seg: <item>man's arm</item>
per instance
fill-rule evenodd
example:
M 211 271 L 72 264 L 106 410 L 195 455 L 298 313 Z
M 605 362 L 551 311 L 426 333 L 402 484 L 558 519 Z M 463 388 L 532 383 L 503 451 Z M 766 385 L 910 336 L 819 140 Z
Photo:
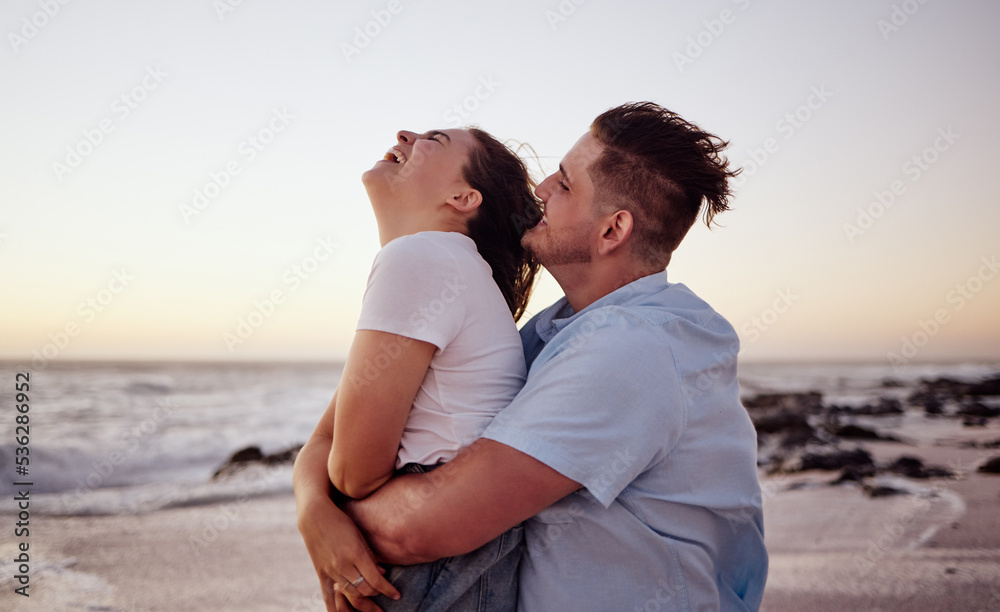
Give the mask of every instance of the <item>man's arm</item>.
M 678 440 L 683 426 L 685 406 L 664 410 L 663 397 L 671 397 L 686 384 L 678 375 L 670 345 L 655 342 L 651 358 L 635 359 L 635 347 L 649 346 L 652 329 L 644 319 L 622 319 L 599 313 L 584 316 L 574 332 L 565 330 L 549 342 L 553 354 L 542 362 L 534 361 L 528 381 L 512 402 L 489 427 L 490 436 L 512 442 L 511 446 L 483 437 L 449 463 L 427 474 L 396 477 L 365 500 L 345 506 L 383 559 L 397 563 L 415 563 L 469 552 L 586 484 L 598 502 L 606 506 L 657 457 L 667 453 Z M 616 451 L 629 452 L 627 465 L 608 479 L 595 479 L 594 474 L 606 474 L 617 458 Z M 586 351 L 575 344 L 577 338 L 584 339 Z M 528 449 L 539 460 L 515 448 Z M 657 432 L 653 435 L 637 436 L 636 432 Z M 610 364 L 630 364 L 625 370 Z
M 430 473 L 400 476 L 392 480 L 366 499 L 349 503 L 345 509 L 367 536 L 380 558 L 391 563 L 412 564 L 470 552 L 582 486 L 530 456 L 501 443 L 482 438 L 464 450 L 455 459 Z

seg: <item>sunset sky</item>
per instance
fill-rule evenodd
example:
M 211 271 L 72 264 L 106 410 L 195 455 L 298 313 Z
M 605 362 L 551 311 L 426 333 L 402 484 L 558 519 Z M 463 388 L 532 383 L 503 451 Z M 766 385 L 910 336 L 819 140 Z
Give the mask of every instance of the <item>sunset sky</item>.
M 746 359 L 892 360 L 1000 359 L 1000 191 L 994 184 L 1000 139 L 1000 4 L 991 1 L 919 2 L 915 0 L 654 2 L 593 0 L 485 3 L 450 1 L 189 0 L 166 2 L 8 0 L 0 12 L 0 277 L 0 358 L 46 362 L 52 359 L 340 359 L 346 354 L 379 238 L 360 178 L 394 143 L 395 132 L 476 124 L 499 137 L 529 144 L 538 155 L 537 176 L 549 173 L 599 112 L 623 102 L 652 99 L 732 142 L 729 158 L 744 169 L 731 212 L 719 216 L 720 228 L 695 227 L 675 255 L 668 274 L 705 298 L 737 328 Z M 536 313 L 562 294 L 546 275 L 529 309 Z

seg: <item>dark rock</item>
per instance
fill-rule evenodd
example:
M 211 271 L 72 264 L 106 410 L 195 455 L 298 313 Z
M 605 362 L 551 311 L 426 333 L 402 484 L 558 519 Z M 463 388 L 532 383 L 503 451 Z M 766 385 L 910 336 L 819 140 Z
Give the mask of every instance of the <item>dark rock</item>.
M 884 388 L 900 388 L 906 386 L 901 382 L 892 378 L 886 377 L 881 380 L 881 386 Z
M 819 413 L 822 409 L 822 396 L 820 392 L 811 391 L 802 393 L 774 393 L 760 394 L 743 400 L 744 407 L 750 410 L 773 408 L 778 408 L 795 412 L 810 413 Z
M 965 394 L 970 384 L 966 382 L 944 377 L 933 379 L 921 379 L 920 384 L 921 388 L 932 392 L 948 394 L 953 396 Z
M 826 442 L 816 437 L 815 430 L 811 430 L 796 429 L 785 433 L 779 440 L 779 448 L 786 450 L 804 446 L 811 443 L 825 444 Z
M 943 404 L 933 396 L 928 396 L 923 399 L 921 404 L 928 415 L 939 415 L 943 413 Z
M 950 401 L 961 402 L 967 398 L 971 397 L 1000 395 L 1000 375 L 995 375 L 989 378 L 976 382 L 967 382 L 949 378 L 921 379 L 916 390 L 906 399 L 910 404 L 924 406 L 929 414 L 939 414 L 940 406 Z
M 783 409 L 775 410 L 756 410 L 750 413 L 752 421 L 759 435 L 780 434 L 779 446 L 786 449 L 804 445 L 812 441 L 819 442 L 815 431 L 809 423 L 805 415 Z
M 830 413 L 837 414 L 864 415 L 869 416 L 879 416 L 901 414 L 904 412 L 901 402 L 898 399 L 882 397 L 876 405 L 868 404 L 856 407 L 846 406 L 831 406 L 828 410 Z
M 982 396 L 993 396 L 1000 395 L 1000 374 L 993 377 L 973 384 L 972 384 L 968 390 L 970 395 Z
M 833 435 L 841 438 L 850 439 L 862 439 L 901 442 L 900 438 L 890 435 L 883 435 L 871 429 L 852 424 L 845 425 L 831 425 L 826 429 Z
M 968 416 L 964 418 L 962 423 L 964 427 L 984 427 L 988 425 L 989 419 L 985 417 L 970 417 Z
M 942 414 L 945 401 L 949 401 L 954 399 L 952 395 L 938 392 L 922 387 L 910 394 L 906 399 L 907 404 L 917 407 L 923 408 L 927 415 L 937 415 Z
M 977 472 L 990 473 L 1000 473 L 1000 456 L 996 456 L 998 457 L 993 457 L 988 460 L 982 465 L 977 469 Z
M 302 445 L 297 445 L 282 451 L 268 455 L 263 458 L 264 462 L 268 465 L 276 465 L 289 463 L 293 463 L 302 447 Z
M 302 444 L 282 451 L 268 455 L 264 455 L 259 447 L 253 446 L 244 448 L 234 453 L 212 476 L 213 480 L 223 476 L 229 476 L 251 464 L 276 465 L 293 462 L 302 446 Z
M 862 448 L 846 449 L 835 447 L 827 448 L 811 446 L 795 452 L 785 458 L 775 467 L 775 471 L 796 472 L 815 469 L 828 471 L 839 470 L 851 465 L 873 465 L 874 463 L 870 454 Z
M 259 447 L 251 446 L 240 450 L 233 454 L 227 463 L 230 464 L 252 462 L 262 460 L 264 456 Z
M 945 468 L 934 466 L 924 466 L 923 461 L 916 457 L 908 456 L 904 455 L 899 457 L 891 464 L 887 467 L 887 471 L 911 478 L 919 479 L 953 477 L 954 473 Z
M 835 485 L 845 482 L 861 482 L 868 478 L 876 475 L 877 469 L 874 464 L 858 464 L 845 466 L 842 470 L 838 478 L 831 483 Z
M 1000 407 L 993 407 L 987 406 L 979 402 L 973 401 L 965 403 L 958 409 L 957 414 L 962 416 L 981 417 L 990 418 L 1000 416 Z
M 888 466 L 889 470 L 896 473 L 912 477 L 921 477 L 918 475 L 923 469 L 923 461 L 916 457 L 903 455 L 896 459 L 893 463 Z
M 788 430 L 801 429 L 812 429 L 806 419 L 805 415 L 793 413 L 786 410 L 778 410 L 780 411 L 756 412 L 751 414 L 751 419 L 758 434 L 769 434 L 780 433 Z
M 873 498 L 890 496 L 904 494 L 908 494 L 907 491 L 884 485 L 863 485 L 863 490 L 868 496 Z
M 878 415 L 895 414 L 900 414 L 904 413 L 900 400 L 895 398 L 890 398 L 882 397 L 879 401 L 875 408 L 875 412 L 872 413 Z

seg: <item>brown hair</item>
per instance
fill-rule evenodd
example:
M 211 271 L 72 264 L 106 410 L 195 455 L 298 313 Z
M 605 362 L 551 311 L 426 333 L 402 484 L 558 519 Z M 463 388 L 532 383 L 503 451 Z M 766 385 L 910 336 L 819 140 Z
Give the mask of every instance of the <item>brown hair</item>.
M 729 144 L 653 102 L 634 102 L 612 108 L 598 116 L 591 125 L 591 135 L 605 147 L 600 157 L 591 164 L 589 171 L 595 187 L 595 202 L 599 211 L 626 210 L 633 215 L 633 253 L 642 262 L 665 269 L 671 255 L 696 220 L 703 202 L 707 204 L 704 213 L 705 223 L 710 227 L 715 215 L 729 209 L 730 190 L 728 181 L 740 172 L 728 169 L 728 160 L 720 154 Z
M 474 241 L 480 254 L 491 267 L 493 277 L 505 299 L 516 322 L 524 314 L 539 265 L 521 245 L 521 237 L 526 229 L 534 226 L 541 217 L 540 205 L 534 194 L 534 185 L 523 162 L 512 150 L 488 133 L 476 128 L 467 128 L 478 144 L 471 150 L 463 174 L 465 181 L 481 193 L 483 199 L 475 215 L 468 222 L 468 234 Z

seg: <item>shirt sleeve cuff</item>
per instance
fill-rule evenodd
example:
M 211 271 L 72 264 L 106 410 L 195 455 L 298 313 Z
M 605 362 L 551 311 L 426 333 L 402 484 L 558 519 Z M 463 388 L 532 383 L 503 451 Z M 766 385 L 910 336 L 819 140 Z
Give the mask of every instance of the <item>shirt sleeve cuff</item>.
M 592 480 L 592 475 L 585 473 L 581 466 L 570 457 L 559 452 L 557 448 L 553 446 L 551 442 L 535 436 L 529 432 L 500 425 L 493 424 L 487 428 L 482 437 L 504 444 L 530 456 L 558 472 L 564 476 L 581 484 L 603 507 L 608 508 L 614 502 L 619 492 L 612 490 L 607 487 L 595 486 Z

